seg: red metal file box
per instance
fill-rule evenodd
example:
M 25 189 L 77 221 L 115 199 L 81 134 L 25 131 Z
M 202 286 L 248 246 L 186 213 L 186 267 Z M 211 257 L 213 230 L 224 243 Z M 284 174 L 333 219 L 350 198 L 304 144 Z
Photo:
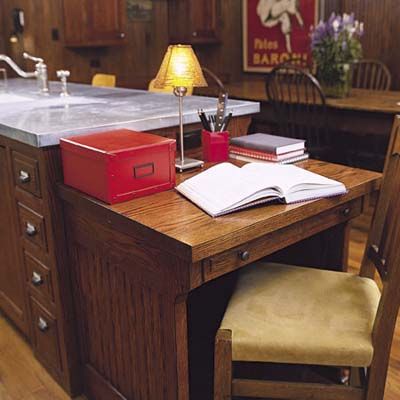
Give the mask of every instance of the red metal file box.
M 157 135 L 132 131 L 124 129 L 106 132 L 75 136 L 60 140 L 62 155 L 64 178 L 64 183 L 106 202 L 112 204 L 170 189 L 175 186 L 175 158 L 176 144 L 175 140 L 164 138 Z

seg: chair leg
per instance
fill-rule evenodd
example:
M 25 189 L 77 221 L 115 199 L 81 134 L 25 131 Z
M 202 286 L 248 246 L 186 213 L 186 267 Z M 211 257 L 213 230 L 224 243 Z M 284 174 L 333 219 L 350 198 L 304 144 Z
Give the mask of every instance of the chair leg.
M 216 335 L 214 362 L 214 400 L 231 400 L 232 374 L 232 332 L 229 330 L 225 330 L 219 329 Z

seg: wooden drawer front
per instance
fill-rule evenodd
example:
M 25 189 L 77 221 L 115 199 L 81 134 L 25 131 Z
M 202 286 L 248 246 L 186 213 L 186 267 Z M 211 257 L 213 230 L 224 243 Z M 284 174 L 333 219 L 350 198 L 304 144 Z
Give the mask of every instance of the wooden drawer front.
M 57 321 L 42 305 L 33 298 L 31 298 L 31 302 L 33 343 L 34 349 L 36 356 L 50 366 L 59 369 L 61 366 L 60 352 L 59 347 L 58 334 Z
M 51 276 L 51 272 L 49 268 L 48 268 L 33 256 L 27 252 L 25 252 L 24 257 L 26 276 L 27 281 L 33 292 L 42 296 L 49 301 L 54 301 L 54 297 Z
M 326 212 L 320 215 L 316 215 L 305 222 L 298 222 L 294 224 L 246 243 L 241 246 L 228 250 L 213 257 L 205 259 L 202 264 L 202 281 L 206 282 L 228 273 L 275 252 L 316 234 L 338 224 L 343 223 L 361 214 L 362 210 L 362 199 L 356 199 L 336 207 L 332 210 Z M 324 224 L 321 223 L 321 216 L 326 214 L 327 218 L 323 218 Z
M 41 197 L 39 173 L 39 165 L 38 161 L 32 158 L 26 156 L 14 151 L 12 154 L 13 163 L 13 167 L 14 181 L 16 186 L 33 194 L 38 197 Z
M 20 225 L 21 235 L 28 241 L 38 246 L 42 249 L 46 251 L 47 247 L 46 233 L 44 217 L 26 206 L 18 202 L 19 221 Z

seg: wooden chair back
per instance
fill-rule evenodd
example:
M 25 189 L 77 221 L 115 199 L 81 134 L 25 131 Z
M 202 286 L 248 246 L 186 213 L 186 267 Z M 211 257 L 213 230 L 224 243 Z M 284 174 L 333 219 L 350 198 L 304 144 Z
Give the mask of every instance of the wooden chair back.
M 369 372 L 368 399 L 379 398 L 379 394 L 383 393 L 393 337 L 400 304 L 400 170 L 400 116 L 396 116 L 393 127 L 386 159 L 382 185 L 371 228 L 360 273 L 361 276 L 373 278 L 376 270 L 379 274 L 383 285 L 382 293 L 373 331 L 374 357 Z
M 385 91 L 390 90 L 391 86 L 392 79 L 391 74 L 387 66 L 379 60 L 375 60 L 365 59 L 366 60 L 361 60 L 355 64 L 354 64 L 353 68 L 352 87 L 355 88 L 375 90 L 381 90 Z
M 266 82 L 266 91 L 267 97 L 273 108 L 277 122 L 279 133 L 284 136 L 303 139 L 306 139 L 306 145 L 312 157 L 317 158 L 324 158 L 324 155 L 330 147 L 330 138 L 328 132 L 328 127 L 326 105 L 326 100 L 322 90 L 316 78 L 299 66 L 290 64 L 281 64 L 276 67 L 267 75 Z
M 116 76 L 112 74 L 106 74 L 98 73 L 93 76 L 92 81 L 92 86 L 103 87 L 115 87 L 116 85 Z

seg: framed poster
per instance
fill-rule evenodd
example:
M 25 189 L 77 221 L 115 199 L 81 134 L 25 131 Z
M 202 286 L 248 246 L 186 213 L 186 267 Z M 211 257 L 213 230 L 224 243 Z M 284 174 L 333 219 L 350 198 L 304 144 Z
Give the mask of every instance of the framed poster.
M 307 64 L 311 64 L 310 27 L 316 25 L 318 18 L 318 0 L 243 0 L 243 65 L 245 71 L 254 72 L 267 72 L 277 65 L 288 60 L 297 60 Z

